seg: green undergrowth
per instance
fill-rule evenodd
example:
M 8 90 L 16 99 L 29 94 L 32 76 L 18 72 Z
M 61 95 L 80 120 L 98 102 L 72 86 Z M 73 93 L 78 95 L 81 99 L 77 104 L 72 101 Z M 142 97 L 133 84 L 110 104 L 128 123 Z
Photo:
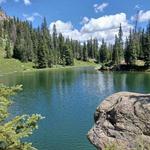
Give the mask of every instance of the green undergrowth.
M 4 58 L 4 52 L 1 48 L 0 50 L 0 75 L 11 74 L 9 73 L 23 72 L 34 71 L 38 71 L 38 69 L 33 68 L 34 64 L 35 63 L 30 62 L 26 63 L 23 63 L 18 60 L 14 59 L 8 59 Z M 58 69 L 69 68 L 78 67 L 82 67 L 91 66 L 96 67 L 99 65 L 95 63 L 94 60 L 90 60 L 87 62 L 85 62 L 78 60 L 75 59 L 74 62 L 74 66 L 69 66 L 63 67 L 65 66 L 57 65 L 53 66 L 53 68 L 39 69 L 42 70 Z

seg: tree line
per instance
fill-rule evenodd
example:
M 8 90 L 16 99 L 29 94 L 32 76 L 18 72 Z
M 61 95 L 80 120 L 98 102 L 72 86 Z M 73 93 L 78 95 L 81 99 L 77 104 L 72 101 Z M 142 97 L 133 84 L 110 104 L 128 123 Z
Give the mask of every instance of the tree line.
M 85 61 L 89 61 L 89 59 L 93 59 L 97 63 L 118 65 L 124 63 L 128 65 L 136 65 L 136 60 L 140 60 L 144 61 L 146 66 L 150 66 L 150 20 L 146 28 L 137 30 L 135 29 L 130 29 L 130 33 L 124 43 L 123 36 L 123 32 L 121 24 L 120 25 L 118 33 L 115 37 L 114 44 L 108 44 L 103 38 L 100 45 L 97 38 L 92 39 L 88 40 L 83 43 L 79 41 L 69 38 L 65 38 L 62 34 L 57 32 L 56 25 L 54 24 L 52 33 L 49 31 L 47 23 L 46 18 L 44 18 L 42 24 L 38 28 L 34 28 L 30 22 L 26 21 L 22 21 L 14 17 L 15 18 L 10 18 L 0 22 L 0 47 L 4 47 L 6 54 L 6 58 L 14 58 L 19 60 L 23 62 L 29 62 L 31 61 L 35 63 L 34 67 L 39 68 L 53 67 L 53 65 L 64 65 L 62 66 L 74 65 L 74 59 Z
M 14 58 L 19 60 L 23 62 L 30 62 L 30 61 L 34 62 L 36 68 L 42 68 L 51 67 L 54 65 L 64 65 L 62 66 L 74 65 L 74 59 L 85 61 L 87 61 L 90 59 L 95 59 L 97 58 L 98 46 L 98 40 L 96 39 L 92 39 L 87 43 L 81 44 L 79 41 L 70 39 L 69 37 L 65 38 L 62 34 L 57 32 L 56 25 L 53 26 L 53 30 L 51 34 L 49 30 L 46 19 L 44 18 L 43 22 L 40 27 L 36 28 L 33 28 L 32 24 L 30 22 L 26 21 L 22 21 L 17 18 L 12 18 L 14 19 L 10 18 L 0 23 L 0 47 L 4 47 L 4 48 L 6 52 L 6 58 Z
M 146 67 L 150 67 L 150 20 L 146 28 L 144 29 L 140 29 L 137 31 L 134 29 L 130 29 L 130 32 L 128 37 L 126 37 L 126 40 L 123 40 L 123 34 L 122 27 L 120 24 L 118 35 L 115 36 L 115 40 L 114 44 L 110 45 L 109 45 L 103 40 L 102 39 L 102 44 L 99 51 L 99 62 L 106 64 L 118 65 L 122 64 L 131 65 L 136 65 L 136 61 L 138 60 L 142 60 L 145 64 Z

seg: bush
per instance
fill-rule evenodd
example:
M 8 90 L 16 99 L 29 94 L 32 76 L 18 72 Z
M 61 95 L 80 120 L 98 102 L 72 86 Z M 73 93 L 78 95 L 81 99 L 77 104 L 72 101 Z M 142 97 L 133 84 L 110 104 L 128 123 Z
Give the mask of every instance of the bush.
M 14 95 L 17 92 L 21 90 L 22 90 L 21 86 L 9 87 L 5 87 L 7 86 L 0 85 L 0 150 L 36 150 L 34 149 L 36 148 L 32 147 L 32 143 L 28 143 L 24 142 L 21 141 L 22 138 L 28 137 L 32 134 L 33 130 L 38 128 L 37 123 L 38 121 L 42 119 L 42 116 L 37 114 L 34 114 L 30 116 L 28 115 L 17 116 L 14 118 L 8 121 L 8 115 L 9 117 L 8 108 L 12 103 L 10 99 L 10 96 Z

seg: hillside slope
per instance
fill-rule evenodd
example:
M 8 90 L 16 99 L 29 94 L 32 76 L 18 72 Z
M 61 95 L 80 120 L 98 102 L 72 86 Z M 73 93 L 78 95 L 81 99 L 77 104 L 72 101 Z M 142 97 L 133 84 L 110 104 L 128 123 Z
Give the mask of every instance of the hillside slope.
M 75 59 L 74 62 L 74 66 L 70 66 L 64 67 L 60 65 L 53 66 L 53 68 L 37 69 L 33 68 L 34 64 L 35 63 L 30 62 L 26 63 L 23 63 L 18 60 L 14 59 L 8 59 L 4 58 L 5 54 L 4 49 L 3 51 L 1 47 L 0 50 L 0 75 L 3 75 L 11 73 L 20 72 L 31 71 L 35 71 L 49 69 L 60 69 L 65 68 L 80 67 L 86 67 L 90 66 L 95 67 L 99 66 L 98 64 L 94 63 L 94 60 L 90 60 L 87 62 L 82 61 L 78 60 Z
M 11 73 L 16 72 L 21 72 L 29 70 L 33 70 L 33 63 L 23 63 L 18 60 L 14 59 L 5 59 L 4 56 L 4 52 L 0 47 L 0 75 Z

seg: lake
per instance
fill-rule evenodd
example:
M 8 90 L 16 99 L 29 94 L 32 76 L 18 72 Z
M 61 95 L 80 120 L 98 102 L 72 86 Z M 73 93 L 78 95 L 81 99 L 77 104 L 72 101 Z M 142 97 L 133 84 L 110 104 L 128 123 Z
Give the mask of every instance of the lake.
M 91 67 L 85 67 L 83 68 L 63 69 L 59 70 L 41 71 L 36 72 L 20 73 L 13 74 L 0 77 L 0 81 L 7 85 L 12 86 L 12 85 L 21 84 L 23 85 L 23 91 L 19 93 L 13 98 L 14 102 L 10 109 L 12 116 L 19 115 L 26 113 L 26 114 L 39 113 L 46 117 L 46 118 L 39 123 L 39 129 L 35 131 L 33 135 L 28 141 L 32 141 L 33 145 L 40 150 L 96 150 L 88 141 L 86 137 L 87 132 L 92 126 L 94 122 L 92 118 L 97 106 L 101 103 L 101 101 L 105 98 L 113 93 L 123 91 L 128 91 L 144 93 L 150 93 L 150 73 L 136 73 L 104 72 L 99 72 L 95 70 Z

